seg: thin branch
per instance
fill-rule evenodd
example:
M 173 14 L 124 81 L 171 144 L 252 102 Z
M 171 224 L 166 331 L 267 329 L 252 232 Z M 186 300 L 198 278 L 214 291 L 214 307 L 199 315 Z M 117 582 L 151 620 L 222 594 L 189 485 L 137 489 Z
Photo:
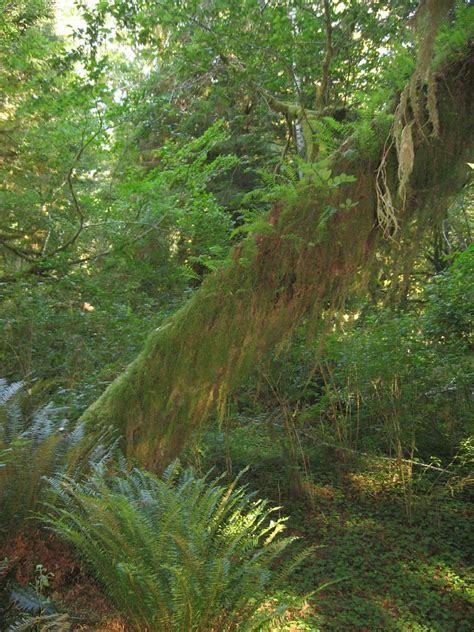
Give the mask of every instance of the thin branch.
M 123 244 L 115 250 L 111 249 L 92 255 L 84 257 L 68 262 L 68 266 L 80 265 L 80 264 L 92 261 L 122 250 L 126 247 L 141 240 L 141 239 L 154 230 L 163 230 L 159 229 L 159 225 L 163 222 L 167 215 L 166 213 L 156 224 L 152 225 L 145 231 L 136 237 L 130 240 Z
M 317 89 L 315 108 L 318 112 L 322 112 L 326 101 L 329 85 L 329 71 L 334 52 L 332 40 L 332 26 L 329 0 L 323 0 L 326 34 L 326 49 L 322 69 L 322 74 L 321 83 Z
M 373 458 L 392 462 L 394 461 L 401 462 L 406 464 L 447 474 L 452 474 L 452 471 L 429 464 L 424 463 L 409 459 L 372 454 L 360 451 L 337 444 L 333 444 L 323 441 L 321 441 L 316 437 L 299 429 L 294 428 L 295 433 L 303 436 L 308 439 L 315 441 L 318 445 L 344 451 L 369 458 Z M 285 429 L 284 425 L 273 422 L 274 425 L 280 428 Z
M 44 252 L 44 256 L 50 257 L 64 251 L 76 242 L 84 227 L 85 217 L 83 213 L 74 189 L 73 180 L 75 166 L 80 160 L 84 152 L 92 143 L 104 130 L 103 122 L 100 118 L 98 128 L 85 143 L 84 141 L 75 156 L 66 176 L 66 180 L 76 212 L 79 217 L 79 225 L 76 231 L 69 240 L 53 251 L 49 253 Z
M 119 252 L 128 246 L 140 240 L 154 230 L 163 230 L 158 227 L 166 218 L 168 214 L 166 212 L 158 222 L 152 225 L 147 225 L 148 229 L 144 231 L 134 238 L 123 243 L 120 247 L 114 248 L 91 255 L 79 258 L 62 264 L 70 267 L 93 261 L 112 254 Z M 59 267 L 51 262 L 48 264 L 39 264 L 22 271 L 15 275 L 7 275 L 0 278 L 0 283 L 15 282 L 20 278 L 28 275 L 47 276 Z M 140 222 L 126 222 L 131 224 Z
M 32 263 L 36 261 L 35 257 L 41 256 L 41 253 L 35 253 L 31 251 L 22 250 L 8 244 L 6 239 L 0 239 L 0 245 L 7 250 L 11 252 L 20 258 L 24 260 Z
M 90 224 L 84 224 L 83 229 L 84 230 L 91 228 L 113 225 L 133 225 L 146 226 L 150 228 L 167 232 L 166 229 L 159 228 L 158 224 L 153 224 L 149 222 L 140 221 L 122 220 L 107 220 L 107 221 Z

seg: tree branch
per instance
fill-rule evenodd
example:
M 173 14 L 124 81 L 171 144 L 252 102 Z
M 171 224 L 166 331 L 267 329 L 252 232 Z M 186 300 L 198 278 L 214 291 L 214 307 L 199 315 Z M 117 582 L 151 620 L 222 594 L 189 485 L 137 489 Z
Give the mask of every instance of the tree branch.
M 83 213 L 73 186 L 73 179 L 75 166 L 80 160 L 84 152 L 92 143 L 104 130 L 102 118 L 99 121 L 99 127 L 85 143 L 84 141 L 74 158 L 71 166 L 67 174 L 66 179 L 76 212 L 79 218 L 79 225 L 76 231 L 69 240 L 53 251 L 49 253 L 45 252 L 44 257 L 52 257 L 64 251 L 76 242 L 83 229 L 85 218 Z

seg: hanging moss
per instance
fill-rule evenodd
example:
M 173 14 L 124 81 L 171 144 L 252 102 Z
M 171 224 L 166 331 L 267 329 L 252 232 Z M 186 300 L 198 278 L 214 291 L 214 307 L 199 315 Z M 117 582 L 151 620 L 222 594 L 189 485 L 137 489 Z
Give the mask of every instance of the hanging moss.
M 195 296 L 162 327 L 150 335 L 142 352 L 128 368 L 82 416 L 91 429 L 112 425 L 123 436 L 126 453 L 148 467 L 159 470 L 177 455 L 193 431 L 212 413 L 222 413 L 229 394 L 251 370 L 259 359 L 293 330 L 302 317 L 311 314 L 316 319 L 324 307 L 343 300 L 358 274 L 369 269 L 382 231 L 376 219 L 377 200 L 375 172 L 378 163 L 353 151 L 347 145 L 333 156 L 332 175 L 322 184 L 300 182 L 296 203 L 277 204 L 268 217 L 275 230 L 252 234 L 234 250 L 228 266 L 209 276 Z M 471 96 L 474 92 L 472 53 L 469 58 L 449 66 L 438 80 L 439 137 L 428 140 L 413 130 L 413 166 L 403 214 L 397 218 L 406 236 L 415 225 L 427 221 L 434 201 L 445 200 L 459 188 L 468 151 L 472 144 L 474 115 Z M 397 155 L 393 148 L 386 152 L 387 177 L 393 186 L 397 180 Z M 354 181 L 337 184 L 337 175 L 351 174 Z M 324 227 L 323 239 L 320 230 L 323 221 Z
M 440 134 L 440 120 L 437 101 L 437 84 L 433 64 L 434 50 L 437 34 L 448 12 L 452 8 L 453 0 L 424 0 L 420 4 L 412 22 L 418 41 L 418 50 L 416 67 L 410 79 L 402 92 L 395 110 L 393 124 L 385 144 L 385 148 L 376 176 L 377 208 L 377 216 L 386 236 L 390 236 L 399 230 L 399 214 L 405 210 L 415 158 L 415 142 L 418 137 L 425 146 L 429 137 L 438 139 Z M 395 188 L 387 176 L 387 158 L 393 145 L 395 147 L 398 166 Z

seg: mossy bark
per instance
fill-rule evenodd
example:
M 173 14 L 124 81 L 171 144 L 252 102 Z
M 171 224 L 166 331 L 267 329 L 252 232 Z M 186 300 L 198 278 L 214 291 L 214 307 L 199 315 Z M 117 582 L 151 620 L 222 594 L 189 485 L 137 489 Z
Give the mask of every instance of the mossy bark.
M 178 454 L 191 434 L 210 414 L 222 409 L 231 390 L 237 386 L 261 357 L 292 331 L 301 318 L 311 313 L 315 317 L 326 307 L 346 294 L 358 272 L 370 268 L 381 231 L 376 222 L 375 162 L 361 154 L 356 148 L 346 145 L 334 156 L 333 176 L 343 173 L 354 175 L 354 181 L 337 186 L 332 178 L 325 186 L 300 182 L 296 203 L 283 202 L 275 206 L 268 218 L 268 230 L 252 235 L 235 249 L 229 265 L 209 276 L 195 296 L 162 327 L 150 334 L 143 351 L 128 368 L 82 416 L 91 428 L 114 427 L 122 434 L 125 452 L 143 465 L 159 470 Z M 415 163 L 400 225 L 426 221 L 433 206 L 458 191 L 465 177 L 468 152 L 472 147 L 474 114 L 472 100 L 474 92 L 472 56 L 449 66 L 438 80 L 439 138 L 427 140 L 420 132 L 415 139 Z M 396 188 L 397 159 L 393 153 L 388 162 Z

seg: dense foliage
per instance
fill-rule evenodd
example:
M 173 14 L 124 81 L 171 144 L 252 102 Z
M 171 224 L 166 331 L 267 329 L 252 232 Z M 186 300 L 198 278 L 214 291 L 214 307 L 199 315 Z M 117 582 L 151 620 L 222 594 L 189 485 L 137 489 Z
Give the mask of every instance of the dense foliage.
M 245 0 L 174 1 L 118 0 L 0 0 L 0 629 L 23 630 L 115 629 L 162 630 L 471 630 L 473 614 L 469 602 L 469 524 L 472 517 L 474 288 L 472 153 L 468 90 L 472 79 L 473 6 L 468 2 Z M 126 395 L 100 418 L 90 407 L 111 383 Z M 183 471 L 175 464 L 163 477 L 137 467 L 147 463 L 162 471 L 179 450 Z M 272 500 L 261 502 L 233 479 L 240 469 L 242 480 Z M 150 331 L 145 350 L 120 381 L 115 381 L 138 355 Z M 216 467 L 226 474 L 213 480 L 202 473 Z

